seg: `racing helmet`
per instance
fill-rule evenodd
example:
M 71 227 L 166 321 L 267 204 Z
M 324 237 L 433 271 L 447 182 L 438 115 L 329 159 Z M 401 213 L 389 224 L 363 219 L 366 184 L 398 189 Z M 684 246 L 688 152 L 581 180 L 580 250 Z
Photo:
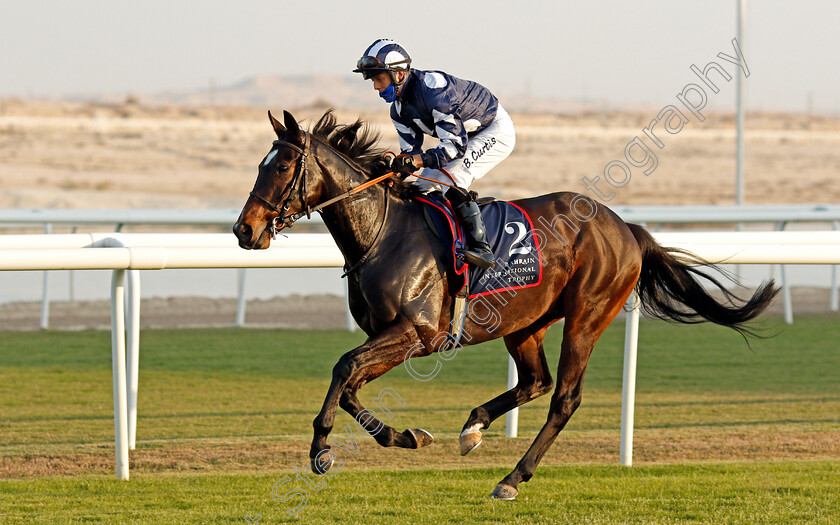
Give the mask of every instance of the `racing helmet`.
M 353 72 L 362 73 L 364 79 L 367 80 L 372 78 L 382 72 L 387 71 L 390 75 L 393 82 L 398 85 L 403 82 L 397 82 L 393 72 L 402 71 L 408 72 L 410 68 L 411 59 L 408 53 L 400 44 L 393 40 L 387 39 L 378 39 L 366 49 L 361 58 L 357 61 L 357 65 Z

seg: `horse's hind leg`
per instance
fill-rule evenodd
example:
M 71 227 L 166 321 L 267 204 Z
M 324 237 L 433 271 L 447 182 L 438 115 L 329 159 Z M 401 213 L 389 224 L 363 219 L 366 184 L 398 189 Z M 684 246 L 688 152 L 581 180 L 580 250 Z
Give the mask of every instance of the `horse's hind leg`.
M 580 283 L 567 288 L 566 319 L 560 359 L 557 374 L 557 386 L 552 396 L 547 421 L 530 447 L 512 472 L 501 481 L 490 496 L 499 499 L 514 499 L 518 493 L 517 486 L 532 477 L 540 461 L 581 402 L 581 391 L 586 367 L 595 343 L 621 308 L 632 290 L 632 283 L 620 287 L 614 282 L 612 290 L 602 288 L 601 293 L 596 289 L 587 288 L 588 294 L 582 293 Z
M 518 378 L 516 386 L 474 409 L 465 424 L 459 439 L 461 455 L 465 455 L 480 445 L 482 439 L 481 430 L 488 428 L 493 421 L 510 410 L 537 398 L 550 391 L 553 385 L 551 374 L 544 355 L 543 342 L 548 325 L 538 328 L 532 326 L 505 336 L 504 341 L 516 365 Z

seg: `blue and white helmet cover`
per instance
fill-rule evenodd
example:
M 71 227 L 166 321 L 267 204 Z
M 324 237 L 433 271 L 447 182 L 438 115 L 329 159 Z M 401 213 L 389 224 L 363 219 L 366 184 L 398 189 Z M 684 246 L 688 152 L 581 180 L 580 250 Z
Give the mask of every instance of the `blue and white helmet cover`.
M 409 54 L 400 44 L 393 40 L 389 39 L 379 39 L 369 46 L 362 55 L 374 57 L 389 70 L 400 69 L 405 70 L 409 69 L 411 59 Z

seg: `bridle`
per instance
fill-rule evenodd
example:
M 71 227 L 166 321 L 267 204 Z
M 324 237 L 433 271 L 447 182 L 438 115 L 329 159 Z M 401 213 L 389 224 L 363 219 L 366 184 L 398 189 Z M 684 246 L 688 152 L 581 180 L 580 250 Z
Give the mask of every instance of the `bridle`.
M 286 228 L 290 228 L 295 222 L 305 216 L 310 219 L 312 212 L 319 212 L 328 206 L 338 202 L 393 176 L 395 172 L 390 172 L 370 180 L 313 207 L 308 206 L 305 202 L 306 188 L 306 160 L 309 156 L 310 144 L 310 134 L 304 131 L 304 144 L 302 148 L 285 140 L 280 139 L 273 141 L 273 146 L 285 146 L 299 153 L 299 159 L 292 179 L 281 194 L 280 199 L 281 205 L 275 204 L 251 190 L 250 195 L 266 208 L 279 214 L 271 222 L 269 230 L 274 240 L 279 232 Z M 372 243 L 357 263 L 344 272 L 343 278 L 361 266 L 367 259 L 381 237 L 388 215 L 389 206 L 388 185 L 384 194 L 385 204 L 383 218 L 378 231 Z M 286 215 L 289 209 L 299 182 L 300 186 L 298 197 L 303 211 Z M 351 162 L 347 165 L 361 175 L 367 176 Z M 340 152 L 335 152 L 343 157 Z
M 312 211 L 319 211 L 311 208 L 305 204 L 306 180 L 306 160 L 309 156 L 310 142 L 310 137 L 308 133 L 304 133 L 304 144 L 302 148 L 288 141 L 280 139 L 273 141 L 273 147 L 284 146 L 298 152 L 299 158 L 292 179 L 283 191 L 280 197 L 281 207 L 251 190 L 250 195 L 268 209 L 279 214 L 272 221 L 270 228 L 272 238 L 276 238 L 276 234 L 283 229 L 291 227 L 294 222 L 305 216 L 310 219 Z M 289 209 L 299 182 L 300 186 L 298 193 L 298 198 L 301 204 L 302 211 L 294 214 L 286 215 Z M 281 224 L 277 225 L 278 219 Z

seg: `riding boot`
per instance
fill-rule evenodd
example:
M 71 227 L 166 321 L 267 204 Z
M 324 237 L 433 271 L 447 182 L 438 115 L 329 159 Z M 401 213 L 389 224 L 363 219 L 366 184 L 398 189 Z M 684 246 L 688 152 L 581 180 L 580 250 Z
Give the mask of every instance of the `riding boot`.
M 459 251 L 467 263 L 483 269 L 493 268 L 495 264 L 493 253 L 488 244 L 485 225 L 478 206 L 469 193 L 456 186 L 447 191 L 447 196 L 454 206 L 455 211 L 461 221 L 466 233 L 467 246 Z

